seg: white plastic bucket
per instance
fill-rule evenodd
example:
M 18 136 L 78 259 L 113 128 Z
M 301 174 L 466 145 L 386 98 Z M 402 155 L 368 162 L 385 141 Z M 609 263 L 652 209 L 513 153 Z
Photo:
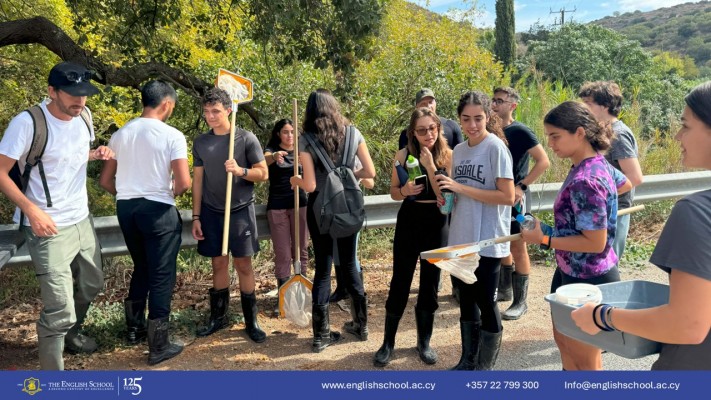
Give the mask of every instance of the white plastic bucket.
M 590 302 L 598 304 L 602 301 L 602 292 L 597 286 L 585 283 L 577 283 L 573 284 L 570 284 L 559 287 L 556 291 L 556 301 L 563 304 L 567 304 L 573 306 L 581 306 L 586 303 Z

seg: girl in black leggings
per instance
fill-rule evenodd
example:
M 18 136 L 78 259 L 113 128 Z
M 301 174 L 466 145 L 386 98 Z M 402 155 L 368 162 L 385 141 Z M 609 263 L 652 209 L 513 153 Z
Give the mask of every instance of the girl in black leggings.
M 452 213 L 448 244 L 453 245 L 469 243 L 508 235 L 510 231 L 510 212 L 515 199 L 511 156 L 497 117 L 491 113 L 491 101 L 487 95 L 481 92 L 468 92 L 459 101 L 458 112 L 463 132 L 467 133 L 468 141 L 455 146 L 452 157 L 452 178 L 438 176 L 440 189 L 450 189 L 458 198 Z M 457 283 L 460 291 L 460 326 L 462 341 L 462 355 L 454 370 L 489 370 L 493 368 L 498 355 L 502 337 L 501 320 L 496 301 L 501 259 L 510 254 L 508 242 L 482 249 L 475 274 L 478 280 L 472 284 Z
M 437 204 L 437 198 L 440 194 L 439 189 L 433 185 L 436 170 L 449 165 L 451 153 L 443 136 L 442 124 L 438 116 L 428 108 L 419 108 L 412 113 L 407 132 L 408 146 L 397 153 L 392 173 L 390 193 L 393 200 L 404 200 L 398 213 L 393 248 L 393 274 L 386 304 L 386 318 L 383 344 L 374 356 L 374 365 L 382 367 L 390 362 L 394 348 L 396 334 L 399 323 L 407 304 L 410 289 L 420 252 L 445 246 L 447 241 L 447 216 L 440 213 Z M 421 260 L 419 290 L 415 311 L 417 330 L 417 349 L 420 357 L 426 364 L 434 364 L 437 360 L 437 353 L 429 347 L 429 342 L 433 331 L 434 315 L 437 308 L 437 289 L 440 273 L 439 269 L 425 260 Z M 419 159 L 420 167 L 426 176 L 425 183 L 417 185 L 411 180 L 400 179 L 398 165 L 405 166 L 407 157 L 410 154 Z

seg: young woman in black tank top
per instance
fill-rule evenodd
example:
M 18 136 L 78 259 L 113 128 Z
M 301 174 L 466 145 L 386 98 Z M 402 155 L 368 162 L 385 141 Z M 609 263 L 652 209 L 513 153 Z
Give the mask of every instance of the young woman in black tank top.
M 400 320 L 405 310 L 416 266 L 421 252 L 445 246 L 447 241 L 447 216 L 440 213 L 437 204 L 437 197 L 441 195 L 436 185 L 429 184 L 428 190 L 422 185 L 416 185 L 411 181 L 402 184 L 398 172 L 398 164 L 404 166 L 407 155 L 411 154 L 419 160 L 422 169 L 427 175 L 429 182 L 435 182 L 434 173 L 440 166 L 449 167 L 451 158 L 451 152 L 443 136 L 442 124 L 438 116 L 428 108 L 419 108 L 413 112 L 407 130 L 408 146 L 397 152 L 392 172 L 390 194 L 394 200 L 403 201 L 397 217 L 393 249 L 393 274 L 386 304 L 386 315 L 384 341 L 374 358 L 374 365 L 383 367 L 390 362 L 394 348 L 395 337 Z M 433 365 L 437 360 L 437 354 L 429 345 L 433 329 L 435 311 L 438 307 L 437 298 L 437 289 L 440 273 L 439 268 L 421 259 L 419 290 L 415 311 L 417 327 L 417 350 L 423 362 Z

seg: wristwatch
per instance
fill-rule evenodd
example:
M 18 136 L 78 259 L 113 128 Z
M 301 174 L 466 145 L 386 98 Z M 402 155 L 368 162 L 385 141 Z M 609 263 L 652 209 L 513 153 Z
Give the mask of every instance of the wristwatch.
M 516 185 L 519 186 L 522 190 L 523 192 L 527 191 L 528 187 L 527 185 L 521 182 L 520 182 Z
M 243 172 L 241 176 L 244 177 L 246 177 L 248 173 L 248 168 L 243 168 Z

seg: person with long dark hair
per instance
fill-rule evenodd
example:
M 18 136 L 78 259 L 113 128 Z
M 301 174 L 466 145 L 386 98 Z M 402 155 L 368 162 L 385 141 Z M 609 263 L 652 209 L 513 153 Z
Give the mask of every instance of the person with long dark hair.
M 281 119 L 275 124 L 268 142 L 264 151 L 264 157 L 267 163 L 269 171 L 269 188 L 267 204 L 267 215 L 275 257 L 275 276 L 279 288 L 291 277 L 291 264 L 292 260 L 300 259 L 303 272 L 308 263 L 308 231 L 306 219 L 306 209 L 307 197 L 303 189 L 299 189 L 299 243 L 300 255 L 295 255 L 295 209 L 294 192 L 289 181 L 294 172 L 294 140 L 296 133 L 291 119 Z
M 440 189 L 448 189 L 455 193 L 457 201 L 452 212 L 448 244 L 455 245 L 475 242 L 508 235 L 510 231 L 511 208 L 515 200 L 512 159 L 498 116 L 492 112 L 492 101 L 485 93 L 473 91 L 464 94 L 460 99 L 457 110 L 463 131 L 467 134 L 468 140 L 456 146 L 452 156 L 452 177 L 438 176 Z M 510 254 L 510 243 L 502 243 L 481 250 L 478 268 L 474 271 L 478 281 L 470 285 L 458 280 L 460 295 L 460 327 L 462 342 L 462 352 L 460 360 L 453 370 L 493 370 L 500 349 L 503 331 L 500 314 L 496 302 L 501 260 Z
M 533 230 L 524 230 L 522 234 L 527 243 L 543 244 L 555 250 L 557 266 L 551 285 L 551 293 L 555 293 L 558 287 L 573 283 L 603 284 L 620 280 L 617 264 L 618 259 L 612 247 L 616 233 L 618 194 L 631 190 L 631 184 L 622 173 L 607 162 L 602 153 L 610 147 L 613 133 L 609 126 L 600 124 L 593 114 L 584 104 L 572 101 L 566 101 L 548 112 L 544 119 L 544 128 L 549 145 L 558 157 L 570 159 L 573 165 L 554 202 L 554 223 L 552 236 L 544 235 L 537 220 Z M 564 370 L 598 370 L 602 368 L 601 350 L 597 348 L 563 335 L 554 328 L 554 338 L 559 349 Z
M 374 365 L 382 367 L 390 362 L 394 350 L 395 338 L 399 323 L 406 307 L 413 278 L 418 259 L 421 252 L 445 246 L 447 242 L 447 216 L 442 214 L 437 207 L 437 197 L 441 195 L 438 187 L 433 184 L 436 170 L 448 170 L 451 159 L 451 152 L 444 137 L 441 120 L 431 109 L 422 107 L 413 111 L 407 131 L 407 146 L 396 153 L 392 169 L 390 193 L 392 200 L 403 201 L 397 216 L 393 249 L 393 273 L 386 303 L 386 312 L 384 341 L 374 358 Z M 440 269 L 423 258 L 420 262 L 420 275 L 419 288 L 415 312 L 417 331 L 417 350 L 420 357 L 427 365 L 437 363 L 437 354 L 429 345 L 433 330 L 435 312 L 438 308 L 437 297 L 437 289 L 440 278 Z M 398 173 L 399 166 L 404 166 L 409 155 L 418 159 L 426 176 L 425 184 L 416 184 L 411 179 L 404 183 L 400 179 Z
M 614 329 L 643 337 L 663 343 L 659 358 L 652 366 L 652 370 L 673 370 L 680 369 L 711 370 L 711 265 L 708 260 L 711 256 L 711 243 L 708 239 L 711 235 L 711 190 L 706 190 L 685 197 L 676 203 L 662 231 L 650 261 L 669 274 L 669 303 L 658 307 L 637 310 L 600 307 L 596 309 L 593 304 L 587 304 L 572 312 L 572 318 L 583 331 L 594 335 L 601 330 L 595 324 L 601 324 L 603 311 L 607 323 Z M 681 117 L 682 125 L 675 138 L 680 142 L 683 165 L 688 168 L 702 168 L 711 171 L 711 82 L 706 82 L 693 89 L 685 98 L 686 106 Z
M 329 313 L 329 306 L 331 271 L 333 252 L 333 241 L 336 240 L 342 270 L 346 280 L 346 287 L 350 295 L 353 319 L 344 325 L 344 329 L 361 340 L 367 340 L 368 335 L 367 320 L 367 303 L 362 282 L 355 265 L 355 251 L 357 234 L 335 239 L 328 233 L 319 232 L 314 205 L 320 189 L 324 186 L 329 171 L 328 166 L 322 165 L 314 148 L 305 139 L 299 142 L 300 159 L 303 169 L 303 176 L 295 176 L 291 178 L 292 187 L 299 186 L 309 193 L 307 211 L 307 221 L 314 249 L 315 259 L 315 272 L 312 293 L 313 304 L 312 321 L 314 335 L 312 351 L 319 352 L 341 339 L 340 332 L 330 330 Z M 308 99 L 303 126 L 304 134 L 313 134 L 328 155 L 336 166 L 343 156 L 346 136 L 346 129 L 351 123 L 341 114 L 339 102 L 326 89 L 320 89 L 311 93 Z M 363 165 L 362 169 L 354 172 L 355 177 L 359 179 L 375 178 L 375 169 L 363 136 L 354 128 L 355 140 L 357 147 L 356 155 Z

